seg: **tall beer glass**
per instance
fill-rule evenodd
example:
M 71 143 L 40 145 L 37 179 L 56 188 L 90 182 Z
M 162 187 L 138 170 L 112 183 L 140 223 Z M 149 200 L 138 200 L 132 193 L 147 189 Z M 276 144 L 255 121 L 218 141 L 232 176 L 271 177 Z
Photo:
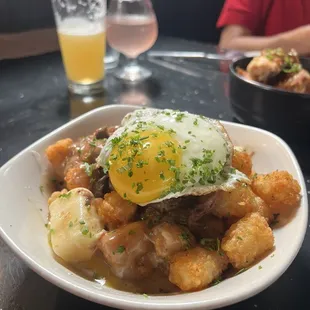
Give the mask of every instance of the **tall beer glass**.
M 103 90 L 104 68 L 105 45 L 106 39 L 105 26 L 106 4 L 106 0 L 52 0 L 53 7 L 62 57 L 68 81 L 68 87 L 73 93 L 82 94 L 89 94 L 101 92 Z

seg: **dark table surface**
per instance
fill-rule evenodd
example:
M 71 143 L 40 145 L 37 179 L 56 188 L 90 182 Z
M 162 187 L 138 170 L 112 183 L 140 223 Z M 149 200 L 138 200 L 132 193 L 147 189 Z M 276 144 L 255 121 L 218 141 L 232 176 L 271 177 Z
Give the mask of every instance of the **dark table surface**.
M 184 110 L 224 120 L 233 121 L 233 115 L 229 107 L 228 86 L 228 75 L 219 71 L 219 63 L 212 61 L 197 62 L 157 60 L 151 62 L 142 56 L 140 61 L 153 71 L 153 76 L 149 81 L 134 87 L 123 85 L 108 73 L 105 83 L 106 90 L 104 95 L 92 97 L 69 96 L 61 59 L 59 52 L 51 54 L 24 59 L 4 61 L 0 62 L 0 166 L 30 144 L 76 116 L 96 107 L 111 104 L 137 104 L 162 108 L 170 108 Z M 0 310 L 23 310 L 110 309 L 81 299 L 62 290 L 46 281 L 29 269 L 4 243 L 0 237 Z M 310 278 L 310 237 L 308 233 L 296 259 L 282 277 L 262 293 L 245 301 L 227 308 L 245 310 L 258 308 L 266 310 L 287 309 L 310 309 L 310 301 L 308 283 L 308 275 Z M 153 49 L 216 52 L 216 47 L 178 39 L 160 38 Z M 292 145 L 302 166 L 308 189 L 310 194 L 310 172 L 307 164 L 310 153 L 307 146 Z

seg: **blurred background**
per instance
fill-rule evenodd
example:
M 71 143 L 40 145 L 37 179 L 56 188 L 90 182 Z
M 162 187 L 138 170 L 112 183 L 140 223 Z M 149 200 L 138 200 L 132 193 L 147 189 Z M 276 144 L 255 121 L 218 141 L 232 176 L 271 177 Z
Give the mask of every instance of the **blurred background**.
M 25 1 L 15 0 L 0 0 L 0 58 L 11 58 L 29 55 L 33 55 L 51 51 L 58 49 L 58 44 L 53 14 L 50 0 L 29 0 Z M 216 27 L 216 22 L 219 16 L 225 0 L 152 0 L 153 6 L 158 19 L 159 29 L 159 35 L 212 43 L 218 43 L 220 32 Z

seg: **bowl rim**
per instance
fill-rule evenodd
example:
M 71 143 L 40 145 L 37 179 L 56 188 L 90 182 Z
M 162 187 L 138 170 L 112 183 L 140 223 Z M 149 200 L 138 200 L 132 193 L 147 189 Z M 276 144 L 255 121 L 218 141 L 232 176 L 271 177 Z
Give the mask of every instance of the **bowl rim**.
M 295 92 L 290 91 L 278 88 L 268 85 L 255 81 L 249 80 L 242 76 L 237 73 L 235 69 L 238 63 L 238 61 L 247 60 L 251 60 L 255 57 L 241 57 L 234 61 L 229 65 L 230 73 L 235 77 L 257 88 L 261 89 L 265 91 L 270 91 L 275 93 L 279 93 L 279 95 L 298 96 L 299 96 L 305 99 L 310 99 L 310 94 L 306 94 Z M 300 59 L 307 59 L 309 58 L 304 57 L 300 57 Z M 241 68 L 244 70 L 246 69 Z
M 250 126 L 220 120 L 224 125 L 226 124 L 247 129 L 252 129 L 271 136 L 285 147 L 296 169 L 298 176 L 302 182 L 301 186 L 305 205 L 304 215 L 300 224 L 301 228 L 301 232 L 293 250 L 287 259 L 287 263 L 280 265 L 274 273 L 266 274 L 263 281 L 259 283 L 253 288 L 249 286 L 248 288 L 239 294 L 226 296 L 221 299 L 216 299 L 200 301 L 176 302 L 171 303 L 163 301 L 156 296 L 152 296 L 146 299 L 129 300 L 125 297 L 123 298 L 113 295 L 113 293 L 99 293 L 91 288 L 87 289 L 71 282 L 56 274 L 52 271 L 42 266 L 34 259 L 19 247 L 15 243 L 0 226 L 0 235 L 6 243 L 18 257 L 22 259 L 30 268 L 46 280 L 63 289 L 75 295 L 96 303 L 120 309 L 137 309 L 176 310 L 213 309 L 226 306 L 231 305 L 249 298 L 261 292 L 273 283 L 284 273 L 294 260 L 302 245 L 306 232 L 308 220 L 308 200 L 305 182 L 300 166 L 294 154 L 286 142 L 276 135 L 268 131 Z M 0 172 L 5 171 L 11 165 L 21 156 L 43 141 L 47 138 L 59 133 L 68 126 L 79 123 L 80 119 L 87 118 L 101 110 L 101 111 L 119 109 L 134 109 L 141 108 L 141 106 L 127 105 L 119 105 L 115 104 L 97 108 L 74 119 L 54 130 L 33 143 L 20 152 L 8 161 L 0 168 Z M 173 296 L 159 296 L 166 299 Z

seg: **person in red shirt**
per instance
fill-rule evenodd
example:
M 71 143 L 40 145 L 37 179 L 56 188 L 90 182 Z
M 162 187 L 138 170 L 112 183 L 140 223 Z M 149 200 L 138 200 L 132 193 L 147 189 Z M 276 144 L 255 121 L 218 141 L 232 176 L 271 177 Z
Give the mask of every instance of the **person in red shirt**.
M 300 55 L 310 54 L 310 0 L 226 0 L 220 16 L 217 23 L 217 28 L 223 28 L 221 35 L 219 44 L 220 48 L 240 50 L 246 51 L 253 50 L 261 50 L 265 48 L 274 48 L 281 47 L 287 50 L 294 48 Z

